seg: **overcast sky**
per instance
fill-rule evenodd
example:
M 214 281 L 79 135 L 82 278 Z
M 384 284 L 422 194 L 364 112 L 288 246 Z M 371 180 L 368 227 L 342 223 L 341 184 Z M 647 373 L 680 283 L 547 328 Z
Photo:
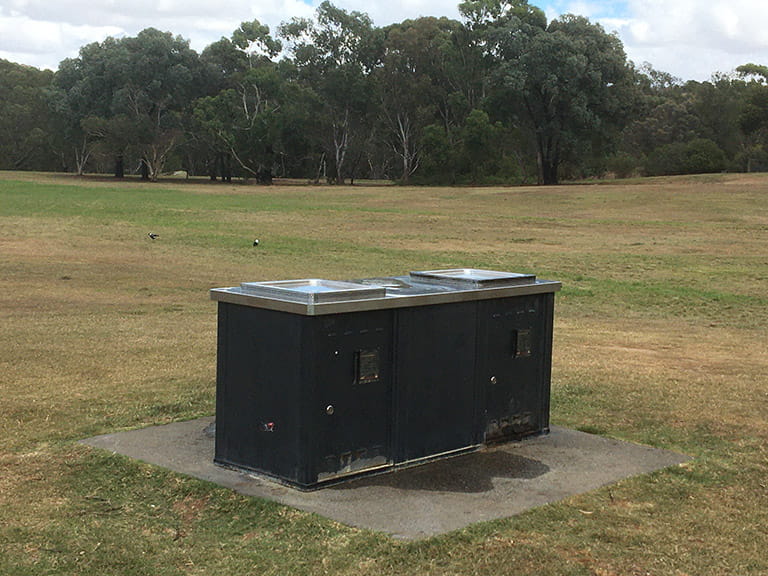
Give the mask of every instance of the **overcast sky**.
M 319 0 L 0 0 L 0 58 L 12 61 L 55 70 L 63 58 L 76 57 L 80 46 L 109 37 L 134 36 L 144 28 L 153 27 L 185 37 L 198 52 L 223 36 L 229 36 L 242 21 L 259 20 L 273 28 L 294 16 L 312 16 Z M 545 11 L 550 20 L 564 13 L 580 14 L 600 23 L 610 32 L 617 32 L 630 59 L 636 63 L 650 62 L 656 69 L 670 73 L 684 80 L 708 80 L 714 72 L 731 72 L 736 66 L 749 62 L 768 65 L 768 0 L 528 0 Z M 368 12 L 377 27 L 421 16 L 445 16 L 458 19 L 457 0 L 335 0 L 334 4 L 345 9 Z

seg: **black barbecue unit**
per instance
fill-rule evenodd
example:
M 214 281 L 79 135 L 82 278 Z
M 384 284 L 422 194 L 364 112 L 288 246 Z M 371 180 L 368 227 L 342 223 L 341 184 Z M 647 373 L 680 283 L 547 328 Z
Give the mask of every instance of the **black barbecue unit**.
M 258 472 L 305 490 L 353 475 L 391 469 L 475 449 L 487 443 L 548 432 L 554 292 L 560 289 L 560 282 L 536 280 L 535 276 L 473 269 L 412 272 L 409 276 L 373 278 L 347 282 L 314 279 L 245 283 L 238 287 L 211 290 L 211 297 L 218 302 L 218 346 L 215 463 Z

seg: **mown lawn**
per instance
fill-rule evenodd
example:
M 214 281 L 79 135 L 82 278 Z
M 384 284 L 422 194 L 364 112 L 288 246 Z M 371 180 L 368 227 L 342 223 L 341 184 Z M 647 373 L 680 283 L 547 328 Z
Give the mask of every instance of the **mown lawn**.
M 768 175 L 724 175 L 540 188 L 271 187 L 175 182 L 148 184 L 34 174 L 0 172 L 0 574 L 294 575 L 464 574 L 731 575 L 768 574 Z M 552 423 L 687 453 L 694 459 L 687 465 L 636 478 L 524 514 L 420 542 L 402 542 L 264 501 L 243 497 L 213 485 L 77 444 L 87 436 L 213 414 L 214 409 L 216 312 L 207 289 L 247 281 L 308 277 L 343 279 L 457 265 L 527 272 L 564 282 L 556 301 Z

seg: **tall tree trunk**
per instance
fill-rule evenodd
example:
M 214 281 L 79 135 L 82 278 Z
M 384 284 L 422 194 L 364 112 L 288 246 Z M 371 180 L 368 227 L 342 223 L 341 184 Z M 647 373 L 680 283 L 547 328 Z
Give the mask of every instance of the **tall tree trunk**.
M 231 160 L 229 155 L 224 153 L 220 153 L 219 159 L 220 173 L 222 182 L 232 182 L 232 175 Z
M 217 165 L 218 155 L 215 155 L 213 159 L 208 159 L 206 165 L 207 170 L 210 181 L 217 181 Z
M 82 176 L 84 173 L 86 165 L 90 157 L 90 151 L 88 145 L 87 137 L 84 137 L 82 144 L 80 148 L 75 147 L 74 151 L 76 164 L 77 176 Z
M 272 168 L 274 165 L 274 151 L 271 144 L 267 144 L 265 152 L 266 161 L 259 165 L 257 176 L 257 183 L 265 185 L 272 185 L 273 181 L 273 173 Z
M 318 164 L 318 168 L 316 177 L 314 183 L 319 184 L 321 177 L 324 179 L 326 178 L 326 155 L 324 151 L 321 156 Z
M 363 151 L 361 150 L 352 164 L 349 171 L 350 175 L 350 186 L 354 186 L 354 181 L 357 170 L 363 155 Z
M 267 167 L 263 167 L 258 170 L 257 179 L 257 183 L 264 185 L 273 185 L 273 175 L 271 169 Z
M 413 131 L 410 119 L 407 113 L 401 114 L 397 113 L 397 125 L 396 130 L 400 145 L 399 153 L 402 159 L 402 183 L 407 185 L 410 181 L 410 177 L 415 170 L 415 166 L 417 155 L 414 148 L 412 135 Z
M 217 173 L 220 177 L 221 183 L 226 182 L 225 175 L 224 161 L 225 153 L 218 153 L 215 162 L 214 173 Z
M 559 182 L 558 174 L 559 162 L 559 144 L 554 136 L 546 139 L 540 133 L 537 137 L 537 161 L 539 174 L 538 181 L 539 185 L 557 185 Z
M 120 178 L 118 179 L 124 178 L 124 158 L 122 155 L 118 155 L 115 159 L 115 165 L 114 174 L 115 178 Z
M 551 162 L 545 162 L 544 166 L 543 177 L 543 185 L 556 185 L 559 183 L 558 172 L 558 167 Z
M 349 137 L 349 110 L 346 109 L 343 122 L 339 123 L 333 122 L 333 129 L 334 161 L 331 174 L 330 183 L 337 184 L 344 184 L 343 169 L 348 147 Z

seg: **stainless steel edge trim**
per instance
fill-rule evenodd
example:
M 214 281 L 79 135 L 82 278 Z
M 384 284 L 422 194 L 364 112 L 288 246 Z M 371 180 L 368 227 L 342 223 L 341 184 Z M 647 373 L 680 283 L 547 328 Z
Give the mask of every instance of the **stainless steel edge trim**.
M 392 469 L 394 465 L 390 462 L 381 464 L 362 469 L 337 473 L 319 473 L 317 477 L 317 482 L 320 483 L 327 482 L 352 476 L 364 476 L 377 471 Z M 326 486 L 318 486 L 322 488 Z
M 211 300 L 309 316 L 314 316 L 371 310 L 390 309 L 490 299 L 545 293 L 553 293 L 559 291 L 563 285 L 558 281 L 538 280 L 534 283 L 514 286 L 477 288 L 436 293 L 396 296 L 389 295 L 382 297 L 349 301 L 307 304 L 299 302 L 293 302 L 248 294 L 238 287 L 210 289 Z
M 414 467 L 426 463 L 440 459 L 459 456 L 473 452 L 475 452 L 485 447 L 485 444 L 472 444 L 467 446 L 442 452 L 435 454 L 431 454 L 427 456 L 404 461 L 396 464 L 393 468 L 399 470 Z

